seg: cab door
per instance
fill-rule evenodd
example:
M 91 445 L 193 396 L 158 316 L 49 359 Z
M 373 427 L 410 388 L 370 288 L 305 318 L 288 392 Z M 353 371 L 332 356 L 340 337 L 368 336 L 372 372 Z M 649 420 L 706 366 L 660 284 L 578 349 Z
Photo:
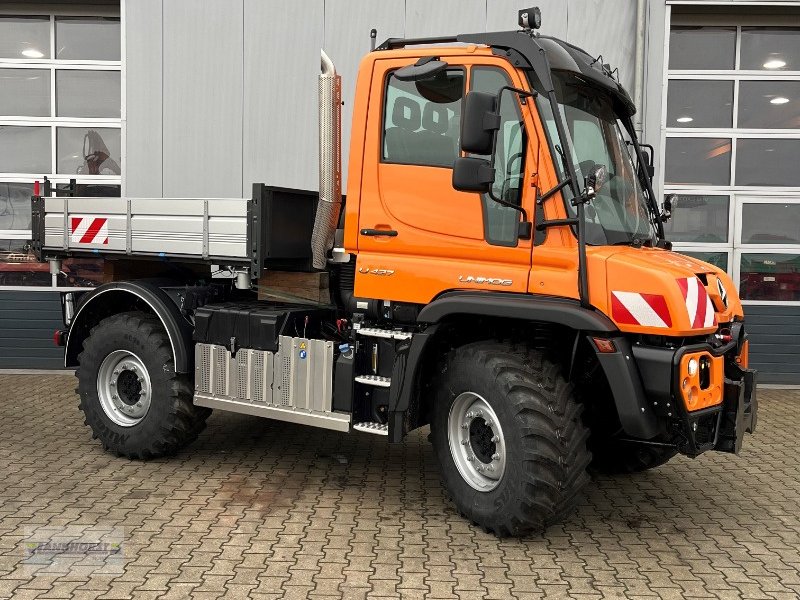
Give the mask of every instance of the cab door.
M 446 290 L 475 289 L 514 292 L 527 292 L 532 240 L 518 238 L 517 231 L 521 213 L 493 202 L 487 195 L 456 191 L 452 185 L 452 165 L 459 152 L 459 137 L 463 98 L 468 88 L 495 93 L 505 85 L 526 86 L 502 60 L 487 56 L 440 56 L 449 65 L 446 71 L 429 80 L 413 82 L 398 81 L 392 73 L 416 59 L 377 60 L 372 79 L 371 99 L 367 121 L 359 218 L 356 296 L 406 302 L 427 303 Z M 502 121 L 497 144 L 495 194 L 524 207 L 532 216 L 534 194 L 529 173 L 537 171 L 528 132 L 533 131 L 529 109 L 533 104 L 522 105 L 516 94 L 505 91 L 501 103 Z

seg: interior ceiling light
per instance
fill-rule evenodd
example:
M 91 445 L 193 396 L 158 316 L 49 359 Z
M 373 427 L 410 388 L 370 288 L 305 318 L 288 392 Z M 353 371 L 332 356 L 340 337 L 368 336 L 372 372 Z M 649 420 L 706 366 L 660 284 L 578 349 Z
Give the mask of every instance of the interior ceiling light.
M 790 102 L 789 98 L 783 97 L 775 97 L 770 100 L 770 103 L 776 105 L 781 105 Z
M 693 117 L 683 116 L 685 117 L 680 117 L 675 120 L 679 123 L 688 123 L 693 121 Z
M 778 69 L 782 68 L 786 66 L 786 62 L 782 60 L 776 59 L 771 59 L 763 64 L 763 67 L 767 69 Z
M 26 57 L 34 59 L 43 58 L 44 54 L 40 51 L 34 48 L 28 48 L 21 51 L 20 53 Z

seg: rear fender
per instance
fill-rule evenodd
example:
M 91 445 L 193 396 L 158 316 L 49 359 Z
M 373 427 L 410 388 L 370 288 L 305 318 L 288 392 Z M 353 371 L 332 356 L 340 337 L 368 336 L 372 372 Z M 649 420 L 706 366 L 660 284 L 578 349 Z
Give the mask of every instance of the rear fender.
M 153 314 L 160 320 L 169 339 L 172 351 L 176 373 L 187 373 L 191 370 L 192 326 L 181 314 L 177 306 L 156 282 L 144 280 L 107 283 L 84 295 L 70 325 L 66 343 L 65 356 L 65 367 L 74 367 L 78 365 L 78 356 L 82 350 L 85 339 L 89 336 L 91 329 L 104 319 L 115 314 L 132 311 L 140 311 Z

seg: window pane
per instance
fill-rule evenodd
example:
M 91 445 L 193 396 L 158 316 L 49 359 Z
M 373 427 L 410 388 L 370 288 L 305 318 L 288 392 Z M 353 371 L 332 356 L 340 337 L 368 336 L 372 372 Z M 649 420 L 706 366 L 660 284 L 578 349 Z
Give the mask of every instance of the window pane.
M 50 52 L 49 17 L 17 17 L 5 16 L 0 18 L 0 58 L 25 59 L 33 59 L 50 58 Z
M 729 196 L 683 195 L 678 195 L 673 204 L 672 218 L 664 226 L 667 239 L 674 242 L 723 243 L 728 242 L 729 204 Z
M 383 158 L 385 162 L 415 165 L 435 166 L 451 168 L 457 155 L 460 126 L 461 101 L 464 89 L 464 73 L 460 70 L 452 70 L 432 79 L 414 82 L 399 81 L 392 75 L 388 77 L 384 121 L 384 139 Z
M 76 117 L 119 118 L 121 113 L 120 78 L 120 71 L 103 71 L 59 70 L 56 75 L 56 90 L 57 116 Z
M 64 60 L 102 60 L 119 61 L 121 56 L 120 25 L 120 19 L 96 17 L 56 17 L 56 58 Z
M 678 250 L 677 252 L 703 261 L 713 265 L 725 271 L 728 269 L 728 256 L 727 252 L 699 252 Z
M 740 81 L 739 101 L 738 126 L 742 128 L 800 128 L 800 81 Z
M 784 139 L 739 139 L 737 146 L 736 186 L 800 186 L 800 170 L 798 160 L 800 153 L 800 140 Z
M 733 81 L 670 80 L 668 86 L 668 104 L 667 127 L 724 128 L 732 126 L 733 101 Z
M 59 127 L 57 133 L 57 172 L 63 174 L 100 175 L 120 175 L 121 171 L 119 166 L 120 156 L 120 129 L 107 128 Z
M 744 203 L 742 207 L 742 244 L 800 244 L 800 204 L 781 203 L 769 204 Z
M 730 184 L 730 170 L 731 140 L 722 138 L 668 138 L 666 142 L 665 171 L 666 184 L 726 185 Z
M 50 116 L 50 71 L 46 70 L 14 69 L 0 69 L 0 115 L 7 116 Z
M 742 27 L 740 68 L 744 70 L 795 71 L 800 70 L 800 28 L 760 27 Z
M 676 70 L 733 70 L 735 65 L 735 51 L 736 29 L 732 27 L 687 27 L 673 27 L 670 34 L 669 61 L 669 69 Z
M 23 259 L 27 260 L 28 256 L 28 249 L 29 241 L 22 239 L 12 239 L 0 238 L 0 262 L 9 260 L 16 261 Z M 2 276 L 0 276 L 0 284 L 2 284 Z M 35 257 L 31 256 L 31 260 L 35 260 Z M 2 273 L 2 266 L 0 266 L 0 273 Z
M 496 158 L 496 173 L 493 191 L 496 196 L 516 205 L 521 205 L 522 188 L 524 177 L 524 151 L 526 147 L 526 134 L 515 96 L 506 90 L 500 103 L 501 123 L 498 132 Z M 520 221 L 520 212 L 500 204 L 491 199 L 488 194 L 482 194 L 486 241 L 493 244 L 517 246 L 518 240 L 518 225 Z M 512 85 L 504 70 L 494 67 L 478 67 L 472 69 L 471 89 L 488 93 L 497 94 L 503 86 Z
M 740 288 L 740 299 L 747 300 L 800 301 L 800 255 L 794 254 L 748 254 L 741 255 Z
M 51 172 L 51 131 L 49 127 L 36 127 L 8 126 L 2 125 L 0 129 L 0 172 L 11 173 L 25 173 L 42 174 Z
M 0 229 L 5 230 L 24 229 L 22 230 L 30 229 L 31 223 L 31 197 L 33 193 L 33 185 L 26 183 L 12 183 L 0 182 Z

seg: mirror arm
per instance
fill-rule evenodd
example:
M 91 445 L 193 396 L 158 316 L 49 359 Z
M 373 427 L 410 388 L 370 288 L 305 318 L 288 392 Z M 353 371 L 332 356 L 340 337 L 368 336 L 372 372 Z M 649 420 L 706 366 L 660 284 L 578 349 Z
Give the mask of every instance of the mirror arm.
M 566 187 L 571 184 L 571 178 L 567 177 L 566 179 L 560 182 L 554 187 L 543 194 L 539 194 L 537 189 L 537 197 L 536 202 L 539 206 L 551 197 Z

